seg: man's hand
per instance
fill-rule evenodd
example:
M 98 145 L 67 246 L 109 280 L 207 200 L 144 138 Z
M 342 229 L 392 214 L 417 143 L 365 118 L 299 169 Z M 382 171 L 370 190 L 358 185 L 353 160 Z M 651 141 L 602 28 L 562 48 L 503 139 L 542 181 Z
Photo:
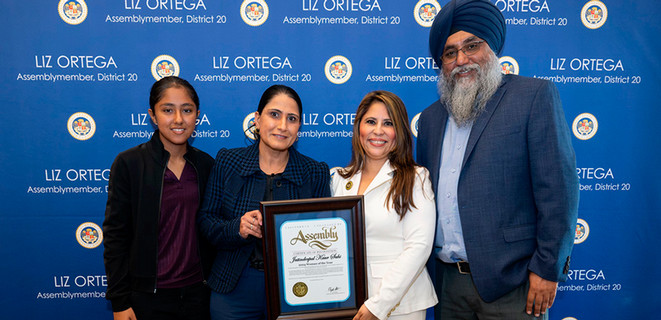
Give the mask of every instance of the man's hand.
M 529 274 L 529 282 L 530 284 L 528 292 L 526 307 L 526 312 L 530 315 L 534 312 L 535 317 L 539 317 L 541 314 L 545 314 L 547 309 L 551 308 L 555 298 L 558 283 L 544 279 L 531 271 Z

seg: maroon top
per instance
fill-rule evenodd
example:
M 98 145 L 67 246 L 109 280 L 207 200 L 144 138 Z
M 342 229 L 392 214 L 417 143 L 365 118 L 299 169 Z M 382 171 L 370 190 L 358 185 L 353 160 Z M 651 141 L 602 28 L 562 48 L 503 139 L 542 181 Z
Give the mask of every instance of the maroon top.
M 166 169 L 164 176 L 159 223 L 157 288 L 179 288 L 194 284 L 203 280 L 202 268 L 198 249 L 196 231 L 196 215 L 199 205 L 199 195 L 196 171 L 190 164 L 186 163 L 179 180 L 170 169 Z

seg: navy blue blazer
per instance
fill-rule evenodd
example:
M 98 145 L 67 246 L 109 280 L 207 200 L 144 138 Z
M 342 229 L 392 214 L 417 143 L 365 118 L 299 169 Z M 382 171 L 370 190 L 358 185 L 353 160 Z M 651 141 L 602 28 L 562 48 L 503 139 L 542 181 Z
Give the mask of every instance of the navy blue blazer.
M 218 152 L 208 183 L 202 206 L 199 212 L 197 221 L 200 232 L 217 248 L 217 254 L 207 282 L 214 291 L 221 293 L 230 292 L 235 286 L 255 247 L 257 241 L 262 240 L 251 236 L 244 240 L 239 234 L 240 219 L 247 211 L 258 210 L 264 195 L 266 184 L 265 174 L 260 174 L 258 142 L 246 148 L 222 149 Z M 330 171 L 326 163 L 316 161 L 297 152 L 294 148 L 289 148 L 289 160 L 280 180 L 276 182 L 273 191 L 273 200 L 281 200 L 330 197 Z
M 499 88 L 487 104 L 485 110 L 474 122 L 465 153 L 458 185 L 458 204 L 465 243 L 473 280 L 482 299 L 491 302 L 526 282 L 529 270 L 550 281 L 566 281 L 576 227 L 579 191 L 574 152 L 571 143 L 570 134 L 556 87 L 549 81 L 506 74 Z M 438 185 L 440 158 L 448 113 L 441 102 L 437 101 L 423 111 L 420 118 L 417 145 L 417 162 L 429 169 L 435 193 Z

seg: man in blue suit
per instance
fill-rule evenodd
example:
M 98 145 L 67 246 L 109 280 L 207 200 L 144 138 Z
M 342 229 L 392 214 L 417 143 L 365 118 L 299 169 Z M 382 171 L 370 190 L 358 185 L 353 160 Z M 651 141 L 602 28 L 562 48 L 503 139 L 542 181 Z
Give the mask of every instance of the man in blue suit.
M 439 84 L 440 99 L 424 110 L 420 118 L 417 146 L 417 161 L 430 170 L 438 209 L 435 248 L 428 266 L 436 276 L 436 287 L 440 302 L 436 311 L 437 319 L 530 319 L 534 317 L 548 318 L 547 310 L 553 304 L 558 281 L 566 281 L 577 219 L 578 185 L 574 153 L 567 124 L 556 87 L 549 81 L 513 75 L 502 75 L 497 56 L 501 51 L 505 37 L 505 21 L 500 11 L 487 0 L 453 0 L 441 9 L 431 28 L 430 47 L 432 57 L 441 70 Z

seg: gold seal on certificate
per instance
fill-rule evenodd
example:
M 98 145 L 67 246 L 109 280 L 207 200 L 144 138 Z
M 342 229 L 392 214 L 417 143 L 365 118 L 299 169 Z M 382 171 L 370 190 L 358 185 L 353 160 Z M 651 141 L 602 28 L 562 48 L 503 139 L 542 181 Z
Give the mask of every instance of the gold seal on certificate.
M 294 295 L 298 297 L 302 297 L 306 295 L 308 291 L 308 288 L 306 284 L 302 282 L 296 282 L 298 283 L 294 284 L 292 291 L 293 291 Z

